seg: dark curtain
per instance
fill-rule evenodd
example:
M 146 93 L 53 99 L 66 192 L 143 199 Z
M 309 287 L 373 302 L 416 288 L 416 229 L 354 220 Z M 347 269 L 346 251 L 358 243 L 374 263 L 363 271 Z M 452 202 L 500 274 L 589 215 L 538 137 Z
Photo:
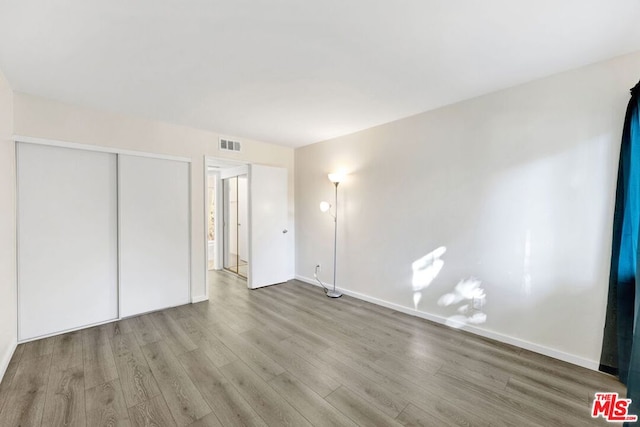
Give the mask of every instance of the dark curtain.
M 636 328 L 640 312 L 640 294 L 638 272 L 640 225 L 640 122 L 639 115 L 640 81 L 631 91 L 631 98 L 627 108 L 622 138 L 619 164 L 613 230 L 613 241 L 607 312 L 600 368 L 602 371 L 617 375 L 623 383 L 627 385 L 628 392 L 627 396 L 632 399 L 632 405 L 628 413 L 640 415 L 640 328 Z

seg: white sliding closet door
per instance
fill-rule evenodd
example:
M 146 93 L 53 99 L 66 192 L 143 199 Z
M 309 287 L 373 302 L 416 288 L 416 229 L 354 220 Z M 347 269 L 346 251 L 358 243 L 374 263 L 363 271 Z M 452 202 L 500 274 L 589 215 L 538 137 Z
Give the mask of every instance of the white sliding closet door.
M 189 210 L 189 164 L 185 162 L 127 155 L 120 155 L 118 159 L 119 195 L 119 219 L 120 235 L 119 239 L 120 259 L 120 315 L 123 317 L 188 303 L 190 282 L 190 233 Z
M 18 325 L 20 341 L 118 318 L 117 267 L 117 191 L 116 158 L 114 154 L 24 143 L 17 143 L 18 257 Z

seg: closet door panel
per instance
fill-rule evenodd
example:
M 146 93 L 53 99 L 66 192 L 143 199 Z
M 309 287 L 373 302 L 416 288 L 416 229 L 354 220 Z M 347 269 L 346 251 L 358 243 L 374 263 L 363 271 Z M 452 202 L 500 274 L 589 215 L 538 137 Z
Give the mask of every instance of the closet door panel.
M 123 317 L 188 303 L 190 282 L 190 233 L 189 210 L 189 164 L 184 162 L 126 155 L 119 155 L 118 160 L 119 190 L 119 219 L 120 235 L 119 239 L 120 271 L 120 315 Z
M 19 340 L 25 340 L 118 318 L 117 265 L 117 187 L 116 158 L 114 154 L 24 143 L 17 143 L 17 196 Z

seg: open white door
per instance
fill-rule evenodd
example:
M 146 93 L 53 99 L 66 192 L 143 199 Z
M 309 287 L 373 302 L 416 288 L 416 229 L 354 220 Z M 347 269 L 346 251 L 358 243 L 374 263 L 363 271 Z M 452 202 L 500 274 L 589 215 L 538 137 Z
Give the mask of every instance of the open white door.
M 287 183 L 287 170 L 283 168 L 271 167 L 251 164 L 249 168 L 249 225 L 251 230 L 249 240 L 249 258 L 248 287 L 252 289 L 284 282 L 291 279 L 289 266 L 287 218 L 288 214 Z

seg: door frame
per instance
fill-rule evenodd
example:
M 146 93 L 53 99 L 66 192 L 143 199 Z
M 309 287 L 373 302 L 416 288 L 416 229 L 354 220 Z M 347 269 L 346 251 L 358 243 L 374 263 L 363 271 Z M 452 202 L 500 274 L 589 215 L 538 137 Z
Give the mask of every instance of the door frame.
M 204 265 L 205 279 L 205 293 L 206 299 L 209 299 L 209 280 L 208 257 L 208 239 L 206 238 L 208 227 L 209 201 L 208 192 L 208 178 L 210 174 L 216 176 L 215 197 L 215 233 L 216 237 L 215 241 L 216 255 L 214 262 L 214 270 L 224 270 L 224 243 L 222 238 L 224 231 L 223 225 L 219 219 L 223 217 L 223 205 L 218 201 L 223 200 L 223 193 L 222 182 L 223 178 L 248 174 L 250 162 L 213 156 L 204 156 L 203 178 L 204 188 L 204 227 L 205 237 L 204 241 L 205 255 Z M 248 259 L 249 266 L 252 261 Z M 210 171 L 210 167 L 216 169 Z M 249 236 L 252 230 L 248 230 Z

